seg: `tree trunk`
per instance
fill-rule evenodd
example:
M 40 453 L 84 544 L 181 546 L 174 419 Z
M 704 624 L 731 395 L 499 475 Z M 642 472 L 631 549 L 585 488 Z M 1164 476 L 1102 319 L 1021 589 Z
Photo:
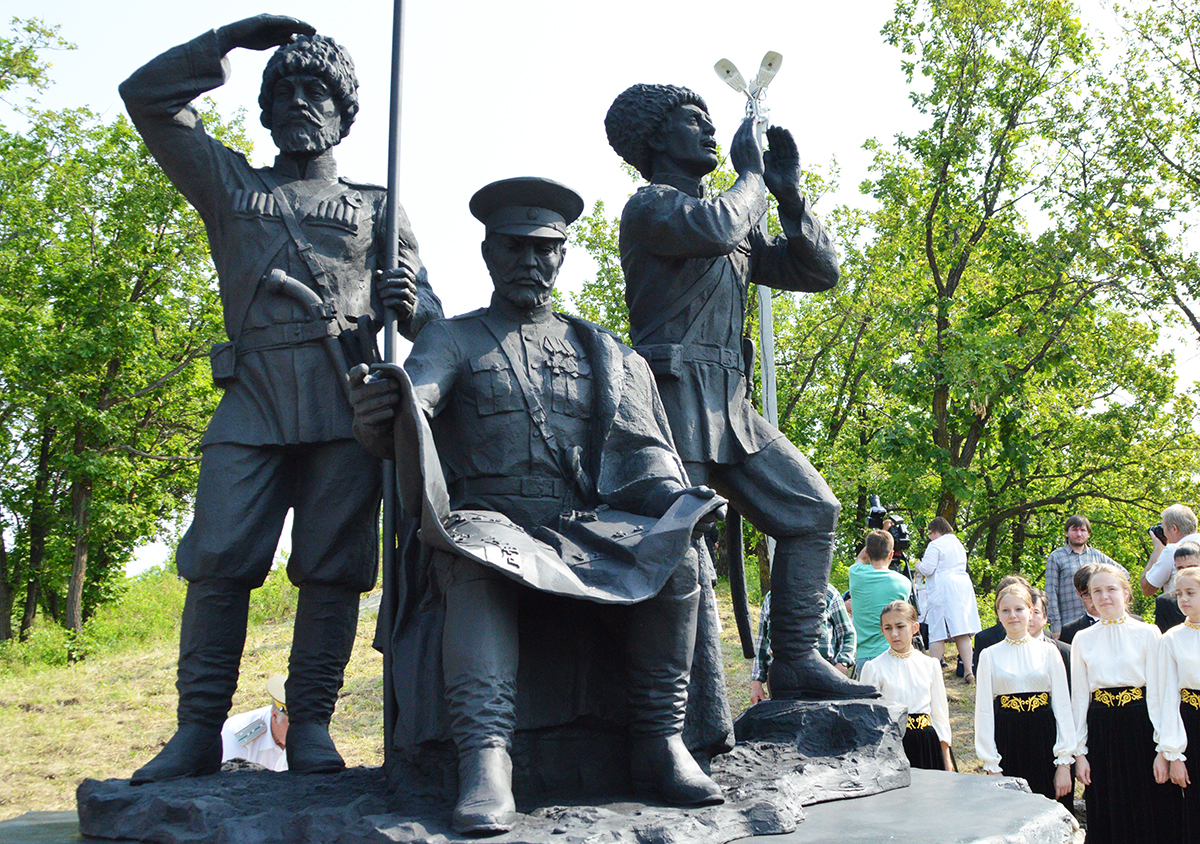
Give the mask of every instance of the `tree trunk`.
M 40 602 L 44 615 L 56 623 L 61 624 L 62 621 L 59 594 L 54 591 L 43 588 L 39 590 L 40 594 Z
M 945 518 L 956 531 L 958 527 L 957 522 L 957 516 L 959 508 L 959 501 L 956 495 L 948 489 L 944 487 L 941 494 L 937 508 L 936 515 Z
M 760 592 L 764 597 L 771 589 L 771 575 L 767 539 L 765 535 L 760 535 L 754 549 L 754 553 L 758 563 L 759 578 L 760 584 Z
M 1015 574 L 1021 574 L 1023 570 L 1022 560 L 1026 536 L 1026 527 L 1029 516 L 1027 512 L 1023 512 L 1014 519 L 1012 538 L 1011 563 L 1011 571 Z M 1022 500 L 1021 504 L 1026 503 Z
M 722 522 L 719 530 L 715 532 L 711 531 L 705 533 L 704 538 L 717 578 L 730 577 L 730 568 L 728 554 L 729 540 L 727 522 Z
M 82 616 L 82 597 L 88 562 L 88 546 L 90 523 L 90 506 L 92 495 L 92 487 L 89 479 L 77 479 L 72 483 L 71 496 L 72 513 L 76 531 L 72 568 L 67 596 L 65 617 L 65 628 L 82 634 L 83 621 Z
M 14 582 L 10 580 L 9 566 L 6 545 L 2 535 L 0 535 L 0 642 L 9 640 L 13 637 L 12 622 L 12 610 L 14 602 Z
M 25 640 L 36 616 L 40 593 L 42 568 L 45 555 L 45 546 L 51 523 L 50 504 L 48 500 L 50 448 L 55 432 L 53 426 L 43 425 L 39 445 L 39 455 L 29 522 L 29 547 L 28 572 L 24 611 L 20 626 L 20 639 Z
M 992 591 L 993 581 L 993 573 L 995 569 L 998 546 L 999 525 L 992 523 L 988 529 L 985 544 L 985 557 L 987 561 L 987 568 L 981 580 L 980 589 L 986 593 Z

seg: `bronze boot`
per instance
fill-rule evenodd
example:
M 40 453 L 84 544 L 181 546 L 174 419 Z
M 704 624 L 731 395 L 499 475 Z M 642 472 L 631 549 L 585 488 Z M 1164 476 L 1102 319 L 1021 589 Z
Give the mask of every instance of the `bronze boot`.
M 779 538 L 772 566 L 770 631 L 772 660 L 769 670 L 769 682 L 772 698 L 780 699 L 841 700 L 879 697 L 879 691 L 872 686 L 852 680 L 838 671 L 818 653 L 817 644 L 832 559 L 832 533 Z
M 178 705 L 177 710 L 178 730 L 152 761 L 135 771 L 129 782 L 136 785 L 190 776 L 200 776 L 218 772 L 222 761 L 221 728 L 228 714 L 237 684 L 240 660 L 245 640 L 250 588 L 228 580 L 205 580 L 189 583 L 180 628 L 180 651 L 177 672 Z
M 684 744 L 682 736 L 687 704 L 687 690 L 695 644 L 700 590 L 697 584 L 695 556 L 689 553 L 658 595 L 632 607 L 628 646 L 631 755 L 631 779 L 635 792 L 657 795 L 667 803 L 686 806 L 710 805 L 725 802 L 721 789 L 701 768 Z
M 486 747 L 461 754 L 458 768 L 459 794 L 452 818 L 452 828 L 459 834 L 485 836 L 511 831 L 516 819 L 515 804 L 512 792 L 512 762 L 504 747 Z
M 329 726 L 344 679 L 344 670 L 352 651 L 357 627 L 359 595 L 356 591 L 318 584 L 300 586 L 286 689 L 289 719 L 286 747 L 289 771 L 301 773 L 328 773 L 345 769 L 345 764 L 329 733 Z
M 459 795 L 452 819 L 453 829 L 463 835 L 494 835 L 510 830 L 517 819 L 512 791 L 512 763 L 507 751 L 515 726 L 516 679 L 518 663 L 517 597 L 514 586 L 485 572 L 477 580 L 468 576 L 449 584 L 446 590 L 446 614 L 442 642 L 443 671 L 451 734 L 459 753 Z

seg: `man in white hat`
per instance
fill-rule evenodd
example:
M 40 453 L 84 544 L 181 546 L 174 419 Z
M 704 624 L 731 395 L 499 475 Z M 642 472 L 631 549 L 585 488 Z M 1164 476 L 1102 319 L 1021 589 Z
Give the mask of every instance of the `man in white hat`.
M 250 762 L 272 771 L 288 771 L 286 741 L 289 722 L 286 703 L 285 676 L 276 674 L 267 680 L 266 687 L 272 701 L 270 705 L 243 713 L 235 714 L 226 720 L 221 731 L 222 763 L 237 759 Z

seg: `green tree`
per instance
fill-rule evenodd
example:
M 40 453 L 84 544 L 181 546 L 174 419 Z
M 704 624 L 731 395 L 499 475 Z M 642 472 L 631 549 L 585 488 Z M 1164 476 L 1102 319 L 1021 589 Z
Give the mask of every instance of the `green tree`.
M 826 294 L 774 295 L 780 428 L 815 462 L 844 504 L 839 547 L 848 559 L 861 539 L 868 492 L 878 493 L 919 532 L 935 514 L 952 519 L 973 555 L 977 582 L 986 589 L 1003 572 L 1020 571 L 1037 578 L 1047 552 L 1062 541 L 1062 521 L 1074 510 L 1089 512 L 1107 549 L 1134 569 L 1146 557 L 1141 538 L 1149 514 L 1183 495 L 1197 467 L 1194 400 L 1174 392 L 1173 360 L 1157 350 L 1158 330 L 1141 316 L 1142 300 L 1130 294 L 1143 276 L 1133 260 L 1113 260 L 1115 238 L 1104 224 L 1116 206 L 1133 205 L 1146 193 L 1138 180 L 1097 180 L 1097 155 L 1109 156 L 1111 131 L 1082 105 L 1078 88 L 1104 80 L 1096 54 L 1069 5 L 1051 0 L 974 3 L 900 1 L 883 35 L 902 49 L 914 103 L 928 121 L 921 131 L 868 145 L 875 155 L 872 176 L 863 186 L 876 210 L 816 207 L 842 249 L 842 280 Z M 613 310 L 619 276 L 613 273 L 586 290 L 580 311 L 602 315 Z M 610 220 L 601 238 L 588 233 L 589 249 L 612 250 L 617 229 Z M 1116 175 L 1114 161 L 1105 159 L 1105 179 Z M 812 200 L 826 186 L 807 185 Z M 611 250 L 600 266 L 615 266 Z
M 894 151 L 877 146 L 876 177 L 868 187 L 882 206 L 872 223 L 879 235 L 863 250 L 875 281 L 890 283 L 908 301 L 896 324 L 912 342 L 893 366 L 893 389 L 901 399 L 898 413 L 881 431 L 891 466 L 928 481 L 906 492 L 911 505 L 957 522 L 969 546 L 983 549 L 986 581 L 1001 564 L 1033 574 L 1048 548 L 1026 549 L 1029 522 L 1039 513 L 1059 522 L 1067 508 L 1117 503 L 1132 527 L 1195 469 L 1194 405 L 1175 394 L 1170 358 L 1155 352 L 1158 335 L 1125 306 L 1137 277 L 1128 261 L 1113 261 L 1112 238 L 1102 221 L 1140 199 L 1137 180 L 1111 178 L 1120 168 L 1113 161 L 1099 180 L 1095 157 L 1106 152 L 1107 128 L 1078 106 L 1080 84 L 1099 81 L 1099 61 L 1070 5 L 1052 0 L 1016 0 L 1002 4 L 900 3 L 884 34 L 905 51 L 907 77 L 924 81 L 912 100 L 930 120 L 927 130 L 898 138 Z M 1058 545 L 1061 527 L 1044 534 Z
M 1200 11 L 1195 4 L 1168 0 L 1134 0 L 1120 8 L 1124 30 L 1116 72 L 1092 81 L 1093 96 L 1078 104 L 1087 128 L 1072 151 L 1074 159 L 1087 162 L 1088 182 L 1072 185 L 1075 192 L 1107 193 L 1109 200 L 1093 224 L 1107 236 L 1104 257 L 1138 283 L 1135 289 L 1147 311 L 1160 321 L 1172 305 L 1198 335 L 1200 328 L 1195 302 L 1200 296 L 1200 258 L 1195 245 L 1195 214 L 1200 205 Z
M 597 265 L 596 275 L 584 281 L 581 290 L 571 296 L 571 308 L 580 316 L 605 327 L 617 334 L 624 342 L 629 343 L 629 327 L 628 310 L 624 298 L 624 278 L 620 262 L 618 238 L 619 219 L 606 217 L 606 209 L 602 200 L 597 200 L 591 212 L 582 216 L 569 230 L 570 242 L 581 246 Z M 564 302 L 558 297 L 555 307 L 565 307 Z
M 221 312 L 203 224 L 162 173 L 125 117 L 106 122 L 86 109 L 52 112 L 28 109 L 29 128 L 0 134 L 0 355 L 0 417 L 6 422 L 0 446 L 0 513 L 4 542 L 0 549 L 0 639 L 10 638 L 16 599 L 21 598 L 20 631 L 28 631 L 39 608 L 71 630 L 80 631 L 91 610 L 114 591 L 133 552 L 183 513 L 196 482 L 198 443 L 217 400 L 204 359 L 209 345 L 221 336 Z M 227 142 L 248 150 L 239 118 L 226 127 L 210 113 L 206 120 Z
M 1025 233 L 1019 202 L 1038 188 L 1032 161 L 1056 123 L 1056 99 L 1075 78 L 1089 46 L 1069 5 L 1055 0 L 1017 0 L 1008 3 L 900 2 L 884 31 L 888 42 L 902 49 L 908 84 L 919 78 L 922 84 L 911 95 L 915 107 L 930 120 L 928 127 L 912 136 L 897 136 L 897 152 L 878 154 L 873 194 L 892 215 L 892 227 L 877 248 L 908 264 L 901 269 L 927 306 L 914 314 L 913 329 L 927 334 L 926 354 L 912 363 L 915 381 L 900 386 L 926 394 L 932 440 L 925 452 L 940 477 L 936 513 L 956 523 L 961 498 L 970 491 L 970 469 L 1001 402 L 1025 374 L 1042 365 L 1055 349 L 1052 334 L 1066 313 L 1049 322 L 1046 337 L 1029 337 L 1034 325 L 1009 306 L 1026 298 L 1031 265 L 1040 268 L 1034 289 L 1052 289 L 1064 280 L 1069 265 L 1050 243 L 1042 247 Z M 1056 299 L 1067 311 L 1078 297 L 1069 293 Z M 996 320 L 1010 320 L 1007 331 L 994 332 Z
M 0 96 L 6 98 L 11 91 L 26 87 L 37 93 L 48 85 L 48 65 L 41 57 L 46 49 L 72 49 L 71 45 L 61 39 L 55 27 L 48 27 L 36 19 L 24 20 L 13 18 L 9 35 L 0 37 Z M 48 442 L 23 440 L 17 433 L 19 403 L 14 400 L 11 382 L 5 377 L 3 383 L 5 397 L 0 403 L 0 465 L 10 470 L 23 454 L 37 466 L 48 462 Z M 11 637 L 11 615 L 18 585 L 21 561 L 10 557 L 6 533 L 15 527 L 9 518 L 0 519 L 0 642 Z M 35 564 L 39 564 L 49 526 L 43 503 L 46 491 L 35 489 L 26 512 L 33 539 Z M 23 185 L 17 182 L 3 183 L 4 208 L 20 211 Z M 6 342 L 0 352 L 7 365 L 20 358 Z M 5 135 L 3 153 L 6 160 L 20 140 Z M 11 337 L 25 326 L 12 325 L 6 318 L 3 322 L 3 337 Z M 6 484 L 0 487 L 6 503 L 12 499 L 12 489 Z M 6 365 L 0 372 L 7 374 L 11 369 Z

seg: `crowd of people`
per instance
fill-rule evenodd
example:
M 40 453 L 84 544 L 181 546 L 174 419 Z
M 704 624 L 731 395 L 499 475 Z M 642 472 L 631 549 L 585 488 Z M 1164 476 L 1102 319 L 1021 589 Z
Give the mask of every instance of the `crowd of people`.
M 967 565 L 967 552 L 945 518 L 930 521 L 924 554 L 908 577 L 894 570 L 893 536 L 886 530 L 871 530 L 849 572 L 849 591 L 840 597 L 831 586 L 822 654 L 845 671 L 852 661 L 854 675 L 909 711 L 902 745 L 912 767 L 956 771 L 944 674 L 944 643 L 955 641 L 964 683 L 975 684 L 974 747 L 983 772 L 1026 779 L 1030 789 L 1074 810 L 1075 782 L 1083 786 L 1089 842 L 1142 840 L 1200 842 L 1200 797 L 1190 783 L 1198 765 L 1187 756 L 1188 738 L 1200 735 L 1200 537 L 1195 513 L 1182 503 L 1167 508 L 1150 533 L 1153 549 L 1138 583 L 1144 596 L 1156 596 L 1154 625 L 1129 612 L 1134 593 L 1128 570 L 1089 544 L 1092 528 L 1086 516 L 1072 515 L 1065 525 L 1065 543 L 1047 556 L 1043 590 L 1018 574 L 1003 578 L 995 588 L 995 625 L 983 630 Z M 769 664 L 770 595 L 761 615 L 751 703 L 767 699 L 765 664 Z M 846 605 L 853 609 L 851 624 L 845 624 Z

